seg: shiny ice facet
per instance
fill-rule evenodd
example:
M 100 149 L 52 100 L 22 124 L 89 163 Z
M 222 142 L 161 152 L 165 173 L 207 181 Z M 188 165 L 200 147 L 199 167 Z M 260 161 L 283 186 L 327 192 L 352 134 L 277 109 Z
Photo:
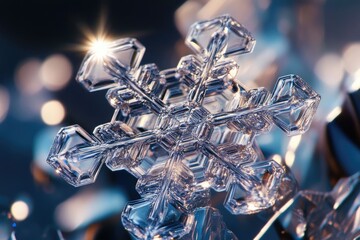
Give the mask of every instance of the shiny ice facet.
M 226 15 L 210 20 L 198 22 L 192 25 L 187 36 L 186 43 L 191 49 L 200 54 L 209 55 L 209 49 L 211 49 L 212 39 L 217 34 L 224 34 L 226 31 L 226 47 L 222 53 L 227 57 L 233 55 L 241 54 L 251 52 L 255 44 L 255 39 L 251 35 L 246 28 L 245 28 L 234 19 L 231 17 Z
M 220 213 L 216 209 L 209 207 L 203 207 L 197 209 L 194 214 L 194 224 L 189 234 L 185 235 L 181 240 L 209 240 L 209 239 L 213 240 L 217 239 L 226 240 L 237 240 L 236 236 L 227 228 L 225 223 Z
M 224 205 L 234 214 L 252 214 L 270 207 L 274 204 L 284 172 L 283 167 L 272 160 L 264 160 L 254 140 L 256 136 L 267 131 L 275 124 L 290 134 L 301 133 L 307 130 L 320 98 L 304 81 L 295 76 L 280 78 L 272 96 L 265 88 L 247 89 L 235 80 L 239 65 L 231 56 L 251 52 L 256 42 L 246 29 L 229 16 L 222 16 L 212 20 L 195 23 L 192 27 L 186 40 L 187 45 L 197 54 L 183 57 L 176 68 L 159 71 L 155 64 L 138 65 L 144 50 L 140 43 L 133 39 L 122 39 L 109 44 L 107 49 L 100 58 L 93 51 L 88 54 L 78 74 L 78 80 L 84 84 L 89 91 L 109 88 L 106 98 L 115 111 L 111 121 L 97 127 L 94 131 L 94 137 L 76 126 L 65 128 L 59 132 L 47 161 L 70 183 L 77 186 L 92 182 L 95 178 L 99 168 L 104 161 L 111 170 L 126 170 L 138 178 L 136 189 L 143 199 L 128 204 L 122 216 L 124 227 L 135 237 L 145 239 L 162 239 L 179 238 L 185 236 L 228 236 L 227 232 L 212 231 L 205 234 L 198 232 L 208 224 L 199 222 L 194 231 L 194 224 L 197 208 L 207 206 L 209 202 L 210 189 L 229 192 Z M 210 209 L 199 215 L 199 221 L 207 221 Z
M 174 205 L 167 203 L 165 211 L 160 215 L 152 217 L 153 203 L 153 199 L 144 198 L 136 201 L 129 202 L 125 208 L 122 215 L 122 220 L 124 227 L 139 239 L 144 239 L 148 240 L 157 239 L 175 239 L 183 236 L 189 232 L 194 222 L 194 215 L 179 211 Z
M 86 56 L 81 66 L 76 78 L 84 87 L 90 91 L 100 90 L 113 87 L 120 80 L 119 76 L 126 74 L 126 72 L 138 67 L 145 50 L 145 49 L 136 39 L 127 38 L 108 43 L 106 42 L 102 43 L 101 47 L 93 47 Z
M 285 235 L 294 239 L 358 239 L 360 235 L 360 171 L 354 175 L 348 178 L 339 180 L 339 181 L 331 192 L 323 193 L 307 190 L 301 191 L 292 199 L 287 203 L 274 215 L 257 236 L 256 239 L 269 239 L 272 228 L 276 221 L 281 222 L 282 229 L 278 226 L 274 229 L 279 229 L 278 234 L 279 239 Z
M 231 212 L 235 214 L 250 214 L 258 212 L 259 210 L 271 207 L 275 202 L 277 195 L 278 188 L 280 184 L 283 171 L 282 167 L 274 161 L 267 162 L 259 162 L 241 165 L 246 174 L 243 174 L 244 179 L 241 181 L 233 183 L 227 196 L 225 203 L 225 207 Z
M 320 96 L 305 82 L 298 76 L 294 75 L 288 75 L 278 79 L 272 97 L 271 102 L 274 106 L 279 105 L 271 111 L 274 122 L 289 135 L 294 135 L 304 133 L 310 126 L 311 122 L 320 100 Z
M 99 147 L 99 140 L 89 134 L 78 125 L 74 125 L 68 127 L 62 128 L 57 135 L 48 157 L 47 162 L 55 169 L 57 174 L 64 178 L 67 182 L 74 186 L 80 186 L 94 182 L 101 167 L 107 155 L 104 148 Z

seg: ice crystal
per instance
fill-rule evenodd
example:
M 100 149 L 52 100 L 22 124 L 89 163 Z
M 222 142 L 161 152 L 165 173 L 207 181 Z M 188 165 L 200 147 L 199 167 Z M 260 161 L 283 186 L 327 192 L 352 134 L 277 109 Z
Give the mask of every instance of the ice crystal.
M 186 39 L 186 43 L 196 54 L 183 57 L 176 68 L 161 71 L 153 64 L 139 65 L 145 49 L 137 40 L 128 38 L 118 40 L 107 45 L 107 49 L 100 54 L 91 50 L 85 58 L 76 79 L 90 91 L 109 89 L 106 95 L 109 104 L 116 109 L 111 121 L 95 128 L 93 136 L 77 125 L 62 128 L 56 138 L 47 160 L 68 183 L 78 186 L 94 182 L 103 163 L 113 171 L 125 169 L 138 179 L 136 189 L 142 198 L 128 203 L 122 215 L 122 221 L 125 227 L 134 236 L 141 239 L 178 238 L 190 232 L 194 224 L 194 209 L 207 205 L 210 189 L 228 192 L 225 202 L 226 209 L 235 214 L 251 214 L 273 206 L 284 169 L 273 160 L 263 160 L 253 137 L 268 131 L 275 124 L 289 135 L 301 134 L 308 129 L 320 99 L 319 95 L 311 89 L 309 85 L 296 75 L 290 75 L 279 78 L 272 94 L 263 88 L 248 90 L 235 79 L 239 66 L 235 60 L 234 56 L 251 52 L 255 44 L 255 40 L 245 28 L 229 16 L 222 16 L 212 20 L 197 22 L 192 26 Z
M 289 201 L 278 211 L 274 215 L 254 239 L 275 239 L 271 228 L 278 229 L 278 239 L 356 239 L 360 239 L 360 171 L 353 175 L 353 176 L 340 180 L 331 192 L 325 193 L 307 190 L 300 191 L 294 198 Z

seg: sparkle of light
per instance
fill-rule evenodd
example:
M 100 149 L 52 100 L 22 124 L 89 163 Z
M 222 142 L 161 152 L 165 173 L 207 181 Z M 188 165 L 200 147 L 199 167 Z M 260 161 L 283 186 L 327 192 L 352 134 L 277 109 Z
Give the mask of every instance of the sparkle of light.
M 296 228 L 296 231 L 297 237 L 304 237 L 304 236 L 306 229 L 306 224 L 304 223 L 299 223 Z
M 202 187 L 206 189 L 210 187 L 212 185 L 207 181 L 204 182 L 200 184 L 201 186 Z
M 63 105 L 59 101 L 55 100 L 52 100 L 47 102 L 42 106 L 41 111 L 41 117 L 44 123 L 48 125 L 56 125 L 60 123 L 64 119 L 65 115 L 65 109 Z
M 50 56 L 45 60 L 41 66 L 40 71 L 40 76 L 42 83 L 45 88 L 49 90 L 56 91 L 64 88 L 69 81 L 71 77 L 72 73 L 72 66 L 69 60 L 64 56 L 60 54 L 55 54 Z
M 14 219 L 18 221 L 22 221 L 26 219 L 28 217 L 29 213 L 29 206 L 23 201 L 17 201 L 13 203 L 11 207 L 11 213 Z
M 109 50 L 109 42 L 103 39 L 95 39 L 90 45 L 91 50 L 94 55 L 99 58 L 103 58 L 104 57 L 108 54 Z

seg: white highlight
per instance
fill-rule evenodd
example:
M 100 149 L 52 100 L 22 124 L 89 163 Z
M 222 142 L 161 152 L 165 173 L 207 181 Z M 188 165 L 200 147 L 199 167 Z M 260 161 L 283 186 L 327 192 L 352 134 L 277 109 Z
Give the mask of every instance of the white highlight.
M 13 203 L 11 207 L 11 213 L 15 220 L 20 221 L 21 221 L 25 220 L 28 216 L 30 211 L 29 210 L 29 206 L 23 201 L 17 201 Z
M 48 125 L 56 125 L 60 123 L 64 119 L 65 115 L 65 109 L 61 102 L 60 102 L 56 100 L 52 100 L 47 102 L 42 106 L 41 111 L 41 117 L 44 123 Z

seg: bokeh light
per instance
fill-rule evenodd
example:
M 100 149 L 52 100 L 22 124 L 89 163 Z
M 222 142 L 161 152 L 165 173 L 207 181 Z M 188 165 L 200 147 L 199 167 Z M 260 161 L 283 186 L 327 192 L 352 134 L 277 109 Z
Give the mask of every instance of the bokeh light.
M 14 219 L 18 221 L 22 221 L 26 219 L 28 216 L 30 211 L 29 207 L 26 202 L 19 200 L 14 202 L 11 207 L 11 213 Z
M 29 60 L 25 60 L 22 64 L 20 64 L 15 72 L 15 82 L 17 87 L 21 93 L 30 95 L 35 94 L 41 90 L 42 88 L 42 84 L 40 79 L 39 70 L 40 72 L 41 62 L 37 59 L 27 59 Z
M 332 53 L 328 53 L 328 54 L 323 55 L 318 61 L 315 66 L 315 72 L 318 78 L 326 84 L 327 86 L 332 87 L 338 87 L 342 80 L 344 75 L 344 69 L 343 62 L 341 58 L 341 57 L 336 54 Z
M 64 55 L 59 54 L 55 54 L 50 56 L 45 60 L 41 66 L 40 71 L 40 75 L 41 81 L 44 87 L 49 90 L 56 91 L 62 89 L 68 83 L 71 78 L 72 74 L 72 66 L 70 62 Z
M 4 87 L 0 86 L 0 123 L 4 120 L 8 112 L 9 107 L 10 103 L 10 96 L 8 90 Z
M 48 125 L 56 125 L 60 123 L 64 119 L 65 115 L 65 109 L 61 102 L 60 102 L 56 100 L 52 100 L 43 104 L 43 105 L 41 108 L 41 117 L 44 123 Z
M 83 191 L 71 197 L 64 202 L 60 204 L 57 208 L 55 212 L 55 219 L 60 228 L 65 231 L 72 231 L 104 218 L 104 217 L 113 215 L 121 212 L 127 200 L 127 196 L 121 190 L 117 189 L 107 188 L 107 189 L 87 191 Z
M 358 42 L 350 44 L 344 49 L 343 56 L 345 68 L 349 73 L 354 73 L 358 70 L 360 69 L 360 63 L 359 59 L 360 53 L 360 43 Z

